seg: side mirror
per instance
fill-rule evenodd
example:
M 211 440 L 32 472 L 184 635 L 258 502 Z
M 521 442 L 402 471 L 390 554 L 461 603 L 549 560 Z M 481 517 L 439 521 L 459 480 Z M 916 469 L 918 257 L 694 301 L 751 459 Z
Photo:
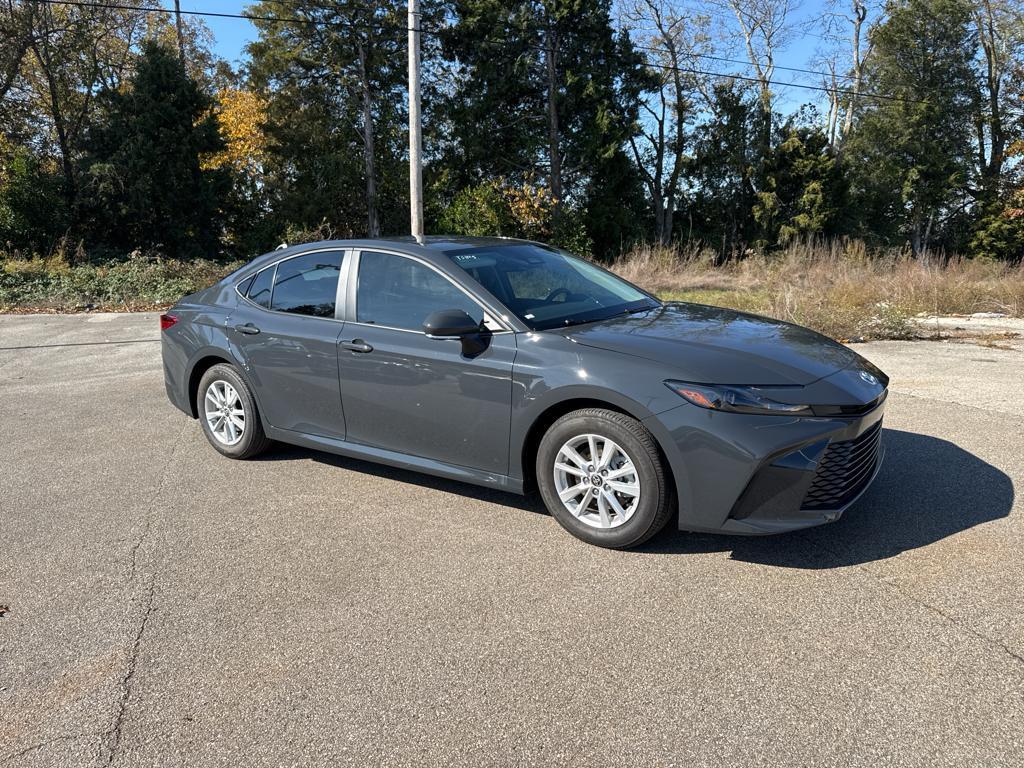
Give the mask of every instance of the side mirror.
M 460 309 L 447 309 L 433 312 L 423 322 L 423 331 L 427 336 L 437 338 L 454 338 L 480 333 L 480 325 L 464 311 Z

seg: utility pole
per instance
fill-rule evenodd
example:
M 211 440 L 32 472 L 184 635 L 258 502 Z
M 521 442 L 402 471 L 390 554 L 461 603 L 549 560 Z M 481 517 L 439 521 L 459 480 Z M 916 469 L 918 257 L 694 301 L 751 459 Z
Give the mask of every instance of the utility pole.
M 408 31 L 409 129 L 410 197 L 411 234 L 418 238 L 424 234 L 423 211 L 422 161 L 420 74 L 420 19 L 419 0 L 408 0 Z
M 174 0 L 175 17 L 176 25 L 177 42 L 180 60 L 184 63 L 184 45 L 182 23 L 180 7 L 180 0 Z

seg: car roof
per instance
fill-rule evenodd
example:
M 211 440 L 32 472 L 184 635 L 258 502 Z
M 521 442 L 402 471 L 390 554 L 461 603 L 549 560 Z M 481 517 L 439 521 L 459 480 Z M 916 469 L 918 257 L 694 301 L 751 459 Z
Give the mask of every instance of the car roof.
M 330 248 L 385 248 L 421 257 L 435 263 L 445 254 L 453 251 L 499 245 L 532 245 L 545 248 L 551 248 L 545 244 L 521 239 L 498 237 L 473 237 L 432 235 L 416 238 L 412 236 L 401 236 L 365 239 L 329 240 L 308 242 L 274 250 L 256 257 L 243 268 L 247 271 L 306 251 Z

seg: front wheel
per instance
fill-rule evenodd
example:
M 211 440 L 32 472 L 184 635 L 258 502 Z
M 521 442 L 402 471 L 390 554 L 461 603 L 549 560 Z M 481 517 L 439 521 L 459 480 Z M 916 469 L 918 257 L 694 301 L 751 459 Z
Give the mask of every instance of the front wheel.
M 197 392 L 197 409 L 204 433 L 213 447 L 225 456 L 238 459 L 252 458 L 267 449 L 271 441 L 265 435 L 256 406 L 255 400 L 245 381 L 232 365 L 216 364 L 203 374 Z
M 672 511 L 671 492 L 658 448 L 652 435 L 639 421 L 616 411 L 594 408 L 575 411 L 558 419 L 541 439 L 536 461 L 536 475 L 539 489 L 547 507 L 556 520 L 573 535 L 589 543 L 608 548 L 629 548 L 648 540 L 663 528 Z

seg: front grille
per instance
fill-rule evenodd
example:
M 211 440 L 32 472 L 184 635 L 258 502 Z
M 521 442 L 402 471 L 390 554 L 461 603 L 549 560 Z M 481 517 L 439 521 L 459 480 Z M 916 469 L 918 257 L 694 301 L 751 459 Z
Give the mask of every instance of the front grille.
M 881 432 L 881 420 L 853 440 L 830 443 L 820 461 L 813 481 L 803 501 L 802 508 L 817 510 L 839 509 L 855 497 L 871 479 L 878 461 Z

